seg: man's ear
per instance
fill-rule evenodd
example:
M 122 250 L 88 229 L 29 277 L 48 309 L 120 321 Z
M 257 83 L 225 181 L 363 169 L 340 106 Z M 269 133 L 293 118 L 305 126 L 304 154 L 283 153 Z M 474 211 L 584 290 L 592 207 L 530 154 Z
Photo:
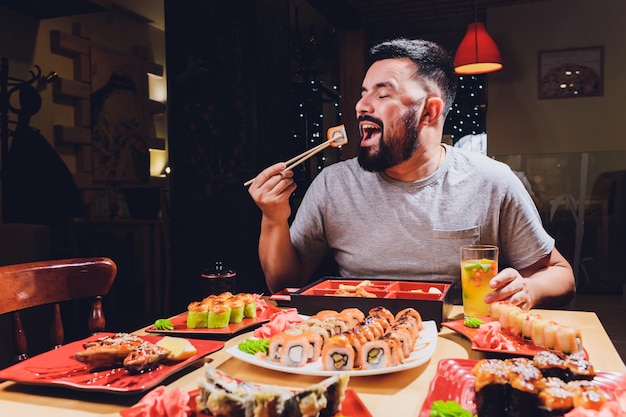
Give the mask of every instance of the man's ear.
M 443 108 L 444 104 L 442 99 L 438 97 L 434 96 L 429 96 L 426 100 L 420 122 L 420 126 L 426 126 L 431 125 L 439 121 L 439 119 L 443 112 Z

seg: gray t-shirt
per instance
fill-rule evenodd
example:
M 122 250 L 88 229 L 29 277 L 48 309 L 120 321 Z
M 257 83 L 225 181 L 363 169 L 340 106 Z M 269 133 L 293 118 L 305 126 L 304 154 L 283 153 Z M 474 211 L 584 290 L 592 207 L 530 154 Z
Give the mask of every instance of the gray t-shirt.
M 529 266 L 551 252 L 555 241 L 543 228 L 539 214 L 531 198 L 518 178 L 507 165 L 477 153 L 446 146 L 446 156 L 438 170 L 428 178 L 408 183 L 394 180 L 383 174 L 367 172 L 360 167 L 356 158 L 336 163 L 323 169 L 314 180 L 307 191 L 291 225 L 291 239 L 301 258 L 308 261 L 321 261 L 330 250 L 342 276 L 360 278 L 381 278 L 438 281 L 445 280 L 460 282 L 459 249 L 464 244 L 493 244 L 501 247 L 500 269 L 506 265 L 519 269 Z

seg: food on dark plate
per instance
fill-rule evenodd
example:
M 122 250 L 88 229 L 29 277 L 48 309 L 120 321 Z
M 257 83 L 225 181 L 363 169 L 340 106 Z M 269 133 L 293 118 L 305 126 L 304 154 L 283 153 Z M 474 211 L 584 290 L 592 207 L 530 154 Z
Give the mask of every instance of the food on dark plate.
M 486 359 L 478 361 L 471 371 L 475 377 L 474 386 L 477 417 L 506 416 L 551 417 L 562 416 L 573 408 L 579 406 L 585 408 L 598 410 L 609 398 L 593 380 L 592 366 L 583 366 L 592 372 L 571 372 L 566 363 L 570 357 L 562 358 L 551 352 L 540 352 L 534 358 Z M 585 360 L 571 354 L 576 362 Z
M 167 359 L 170 351 L 155 344 L 149 342 L 139 337 L 125 333 L 117 333 L 117 334 L 96 339 L 83 344 L 84 350 L 76 353 L 75 357 L 78 361 L 89 364 L 95 369 L 101 369 L 123 367 L 131 373 L 140 373 L 152 370 Z
M 295 392 L 276 386 L 253 384 L 239 381 L 227 374 L 208 365 L 205 365 L 205 378 L 199 382 L 200 394 L 196 397 L 198 411 L 211 413 L 214 417 L 230 417 L 234 416 L 259 417 L 265 416 L 288 417 L 299 417 L 310 416 L 329 417 L 334 416 L 341 411 L 341 405 L 344 400 L 349 378 L 348 374 L 341 374 L 330 377 L 316 384 L 299 391 Z

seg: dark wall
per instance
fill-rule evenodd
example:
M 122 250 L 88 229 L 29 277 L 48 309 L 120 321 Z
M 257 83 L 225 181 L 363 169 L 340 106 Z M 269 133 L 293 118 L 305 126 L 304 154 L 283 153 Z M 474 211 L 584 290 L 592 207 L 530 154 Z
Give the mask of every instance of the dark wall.
M 268 293 L 257 255 L 260 213 L 242 184 L 265 166 L 281 159 L 281 144 L 288 139 L 287 110 L 289 81 L 288 35 L 289 15 L 288 0 L 247 0 L 232 2 L 209 0 L 165 0 L 166 40 L 171 181 L 172 311 L 181 311 L 190 302 L 204 297 L 201 271 L 221 259 L 226 267 L 237 270 L 237 291 Z

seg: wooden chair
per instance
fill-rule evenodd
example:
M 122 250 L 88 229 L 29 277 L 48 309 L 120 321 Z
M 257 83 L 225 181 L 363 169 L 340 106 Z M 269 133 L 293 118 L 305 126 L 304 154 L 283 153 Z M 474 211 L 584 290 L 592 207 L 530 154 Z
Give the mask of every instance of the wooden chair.
M 14 337 L 18 362 L 28 358 L 28 346 L 20 311 L 39 306 L 52 305 L 53 311 L 50 327 L 50 346 L 57 347 L 63 344 L 65 335 L 61 313 L 60 303 L 73 300 L 91 299 L 90 313 L 88 319 L 88 328 L 91 333 L 103 331 L 105 327 L 105 319 L 102 308 L 102 297 L 109 292 L 117 273 L 117 266 L 110 258 L 80 258 L 42 261 L 0 266 L 0 315 L 13 313 Z

